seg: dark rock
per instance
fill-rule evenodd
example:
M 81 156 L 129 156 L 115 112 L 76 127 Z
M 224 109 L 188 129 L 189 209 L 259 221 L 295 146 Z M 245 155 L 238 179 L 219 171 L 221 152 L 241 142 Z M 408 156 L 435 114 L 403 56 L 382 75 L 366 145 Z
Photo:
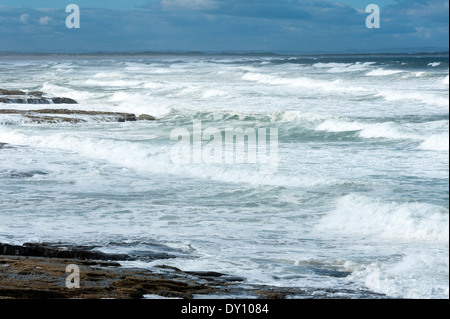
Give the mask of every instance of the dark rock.
M 184 274 L 194 276 L 203 279 L 207 279 L 213 281 L 229 282 L 240 281 L 245 281 L 245 278 L 236 276 L 233 276 L 226 274 L 218 272 L 210 271 L 183 271 L 178 268 L 166 265 L 156 265 L 155 268 L 163 269 L 166 270 L 180 274 Z
M 147 114 L 141 114 L 140 116 L 139 114 L 138 120 L 145 120 L 152 121 L 156 119 L 152 116 Z
M 25 104 L 50 104 L 50 100 L 49 100 L 45 98 L 27 98 L 26 101 L 27 103 Z
M 14 170 L 9 173 L 9 177 L 14 178 L 30 178 L 36 175 L 48 175 L 48 173 L 46 172 L 36 170 L 28 171 L 18 171 Z
M 86 120 L 79 118 L 54 116 L 57 115 L 69 115 L 97 116 L 104 117 L 97 120 L 104 121 L 116 121 L 120 122 L 137 121 L 138 119 L 135 114 L 116 112 L 94 111 L 59 109 L 49 109 L 27 110 L 5 109 L 0 109 L 0 114 L 19 114 L 37 123 L 56 123 L 60 122 L 79 123 L 86 122 Z M 49 104 L 39 98 L 29 98 L 27 103 L 34 104 Z M 149 115 L 144 114 L 139 117 L 140 119 L 149 120 L 155 120 L 155 118 Z M 19 99 L 15 99 L 14 103 L 18 103 Z M 2 101 L 1 97 L 0 101 Z
M 245 284 L 233 282 L 229 279 L 225 281 L 219 279 L 229 275 L 216 272 L 190 271 L 186 272 L 174 267 L 164 265 L 154 267 L 159 269 L 122 268 L 118 262 L 110 262 L 112 254 L 105 254 L 90 250 L 96 246 L 71 246 L 43 244 L 26 244 L 19 246 L 0 244 L 0 299 L 7 298 L 60 299 L 64 298 L 75 299 L 119 299 L 142 298 L 147 294 L 188 299 L 201 295 L 206 297 L 211 296 L 217 296 L 241 298 L 283 299 L 293 297 L 297 298 L 336 299 L 346 298 L 355 299 L 383 299 L 387 296 L 369 291 L 357 289 L 339 289 L 312 287 L 279 287 L 247 283 Z M 69 264 L 76 264 L 80 270 L 80 287 L 76 289 L 69 289 L 63 284 L 68 275 L 64 271 Z M 105 256 L 107 261 L 96 261 Z M 90 254 L 97 254 L 93 260 L 87 260 L 94 255 Z M 67 252 L 69 257 L 64 257 L 63 252 Z M 83 252 L 91 253 L 84 257 Z M 25 257 L 20 256 L 21 252 Z
M 126 114 L 125 117 L 125 121 L 135 121 L 137 120 L 135 114 Z
M 10 90 L 0 89 L 0 103 L 6 103 L 29 104 L 52 104 L 50 103 L 59 104 L 77 104 L 77 101 L 70 98 L 62 97 L 55 97 L 51 98 L 47 97 L 44 97 L 44 93 L 40 91 L 34 91 L 26 92 L 19 90 Z
M 20 256 L 31 257 L 64 258 L 86 260 L 133 260 L 133 258 L 125 254 L 108 254 L 96 251 L 82 249 L 75 247 L 71 247 L 64 249 L 50 245 L 44 244 L 37 244 L 27 243 L 21 246 L 5 244 L 0 244 L 0 255 Z
M 28 93 L 29 95 L 37 97 L 42 97 L 44 93 L 40 91 L 32 91 Z
M 50 100 L 52 100 L 54 104 L 79 104 L 74 100 L 69 98 L 59 97 L 55 97 Z
M 10 90 L 0 89 L 0 95 L 26 95 L 26 93 L 22 91 L 18 90 Z

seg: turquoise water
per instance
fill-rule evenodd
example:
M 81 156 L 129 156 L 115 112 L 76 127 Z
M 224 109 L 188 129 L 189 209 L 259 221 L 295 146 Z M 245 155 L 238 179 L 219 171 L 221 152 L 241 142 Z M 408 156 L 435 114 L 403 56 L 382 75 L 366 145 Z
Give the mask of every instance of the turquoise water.
M 7 89 L 42 90 L 50 95 L 75 98 L 80 104 L 65 107 L 87 110 L 128 112 L 154 115 L 159 121 L 115 123 L 88 117 L 86 123 L 35 124 L 16 115 L 0 115 L 0 141 L 12 146 L 0 150 L 0 242 L 21 244 L 25 242 L 56 242 L 96 245 L 101 251 L 139 254 L 141 259 L 123 265 L 146 267 L 165 264 L 188 270 L 214 270 L 244 277 L 251 283 L 310 288 L 320 292 L 329 289 L 376 292 L 392 297 L 423 298 L 448 298 L 449 178 L 448 147 L 448 56 L 348 56 L 326 57 L 212 56 L 179 56 L 3 57 L 0 61 L 0 87 Z M 175 129 L 184 129 L 194 136 L 194 121 L 201 122 L 202 130 L 214 129 L 224 135 L 227 129 L 277 129 L 276 168 L 265 173 L 260 162 L 251 163 L 246 156 L 242 163 L 194 161 L 175 162 L 170 154 L 178 142 L 169 138 Z M 151 261 L 144 258 L 148 251 L 167 251 L 178 258 Z M 36 109 L 37 105 L 4 105 L 0 108 Z M 197 145 L 204 149 L 210 142 L 206 139 Z

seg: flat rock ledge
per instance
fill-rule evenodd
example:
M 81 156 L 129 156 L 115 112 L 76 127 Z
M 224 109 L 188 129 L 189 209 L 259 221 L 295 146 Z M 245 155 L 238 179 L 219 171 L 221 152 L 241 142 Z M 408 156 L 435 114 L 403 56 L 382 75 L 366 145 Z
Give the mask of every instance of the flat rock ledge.
M 87 122 L 86 117 L 93 118 L 99 121 L 112 121 L 123 122 L 146 121 L 151 121 L 156 120 L 153 116 L 146 114 L 137 115 L 130 113 L 75 110 L 63 109 L 50 109 L 52 108 L 29 110 L 20 110 L 8 108 L 2 108 L 1 104 L 7 105 L 12 104 L 78 104 L 78 102 L 70 98 L 64 97 L 45 97 L 45 93 L 40 91 L 31 91 L 27 92 L 20 90 L 12 90 L 0 89 L 0 114 L 19 114 L 31 121 L 39 124 L 44 123 L 58 123 L 62 122 L 77 123 L 82 123 Z
M 0 103 L 13 104 L 74 104 L 78 104 L 77 101 L 70 98 L 62 97 L 45 97 L 43 92 L 39 91 L 34 91 L 26 92 L 19 90 L 10 90 L 0 89 Z
M 259 285 L 249 285 L 243 278 L 212 271 L 183 271 L 177 268 L 165 265 L 157 265 L 151 269 L 131 268 L 122 267 L 119 261 L 133 260 L 133 256 L 121 254 L 109 254 L 93 251 L 91 247 L 56 246 L 49 244 L 25 244 L 21 246 L 4 244 L 0 244 L 0 299 L 71 299 L 75 298 L 88 299 L 144 299 L 146 295 L 156 295 L 165 298 L 194 299 L 200 296 L 214 298 L 220 296 L 227 298 L 283 299 L 288 297 L 305 298 L 332 298 L 342 298 L 342 294 L 346 294 L 350 299 L 354 293 L 356 298 L 380 299 L 386 296 L 363 291 L 326 290 L 319 290 L 315 288 L 288 288 Z M 80 271 L 80 287 L 69 289 L 66 285 L 66 280 L 69 275 L 66 271 L 66 266 L 76 264 Z
M 140 116 L 130 113 L 114 112 L 92 111 L 61 109 L 44 109 L 28 110 L 6 109 L 0 109 L 0 114 L 18 114 L 37 124 L 48 123 L 57 123 L 66 122 L 75 124 L 78 123 L 84 123 L 88 121 L 84 118 L 80 118 L 87 116 L 102 121 L 132 122 L 137 121 L 151 121 L 156 120 L 152 115 L 142 114 Z

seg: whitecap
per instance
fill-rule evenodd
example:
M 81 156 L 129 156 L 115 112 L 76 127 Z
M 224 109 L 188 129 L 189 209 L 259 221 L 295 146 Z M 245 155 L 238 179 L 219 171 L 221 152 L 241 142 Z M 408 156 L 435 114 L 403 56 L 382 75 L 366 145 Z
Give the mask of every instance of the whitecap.
M 393 75 L 398 73 L 402 73 L 404 71 L 396 70 L 388 70 L 381 68 L 380 69 L 376 69 L 371 71 L 366 74 L 366 76 L 386 76 Z
M 449 151 L 449 137 L 448 133 L 446 134 L 436 135 L 432 135 L 432 136 L 428 138 L 420 144 L 419 148 L 423 150 L 440 151 Z
M 317 226 L 317 230 L 337 232 L 341 234 L 350 235 L 374 236 L 384 238 L 396 238 L 410 240 L 418 239 L 439 242 L 448 242 L 449 238 L 449 221 L 448 210 L 442 207 L 425 203 L 408 203 L 386 202 L 357 194 L 349 194 L 337 200 L 336 207 L 322 218 Z

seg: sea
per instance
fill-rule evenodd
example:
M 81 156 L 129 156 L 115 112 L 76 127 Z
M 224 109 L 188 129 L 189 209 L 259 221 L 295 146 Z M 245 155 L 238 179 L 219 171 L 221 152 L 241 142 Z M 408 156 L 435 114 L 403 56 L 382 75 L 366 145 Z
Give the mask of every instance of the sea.
M 8 143 L 0 149 L 0 242 L 9 244 L 48 243 L 94 247 L 99 251 L 139 256 L 138 260 L 121 262 L 124 267 L 153 268 L 162 264 L 188 271 L 216 271 L 244 278 L 247 285 L 264 285 L 307 289 L 310 297 L 364 298 L 368 292 L 390 298 L 449 299 L 449 54 L 334 55 L 216 54 L 42 55 L 9 55 L 0 57 L 0 88 L 44 92 L 46 96 L 74 98 L 79 104 L 61 105 L 0 104 L 0 108 L 28 110 L 50 108 L 150 114 L 156 121 L 120 122 L 80 115 L 84 123 L 37 123 L 18 114 L 0 114 L 0 143 Z M 172 258 L 154 260 L 154 253 L 169 254 Z

